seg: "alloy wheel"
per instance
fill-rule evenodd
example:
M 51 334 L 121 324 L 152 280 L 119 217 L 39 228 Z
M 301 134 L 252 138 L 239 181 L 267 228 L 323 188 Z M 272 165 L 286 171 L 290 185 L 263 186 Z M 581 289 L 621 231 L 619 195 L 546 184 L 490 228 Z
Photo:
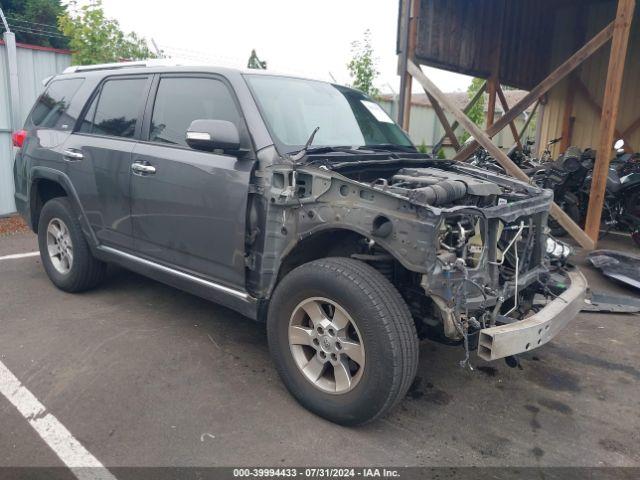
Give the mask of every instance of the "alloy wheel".
M 60 218 L 52 218 L 48 224 L 46 237 L 47 243 L 47 248 L 50 259 L 55 269 L 62 274 L 66 274 L 71 270 L 73 263 L 73 246 L 69 230 L 66 224 Z
M 317 388 L 325 392 L 335 394 L 343 394 L 353 389 L 361 379 L 365 365 L 365 353 L 362 338 L 355 323 L 345 309 L 335 302 L 326 298 L 316 297 L 304 300 L 294 310 L 290 318 L 288 334 L 289 344 L 295 363 L 307 380 Z

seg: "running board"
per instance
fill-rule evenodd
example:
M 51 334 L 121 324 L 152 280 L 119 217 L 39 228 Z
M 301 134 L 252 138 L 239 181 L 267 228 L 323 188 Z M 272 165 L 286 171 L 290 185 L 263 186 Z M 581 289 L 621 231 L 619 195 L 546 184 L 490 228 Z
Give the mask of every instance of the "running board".
M 97 250 L 123 258 L 130 262 L 133 262 L 143 266 L 148 267 L 190 282 L 225 293 L 246 301 L 249 301 L 253 298 L 247 293 L 207 280 L 161 264 L 106 246 L 100 246 Z

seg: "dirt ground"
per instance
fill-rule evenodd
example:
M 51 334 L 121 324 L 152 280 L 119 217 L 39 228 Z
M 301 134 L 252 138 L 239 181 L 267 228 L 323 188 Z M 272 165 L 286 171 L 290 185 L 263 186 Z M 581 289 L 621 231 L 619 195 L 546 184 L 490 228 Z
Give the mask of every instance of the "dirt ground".
M 28 227 L 21 217 L 15 215 L 11 215 L 13 216 L 0 217 L 0 237 L 21 233 L 25 233 L 29 231 Z

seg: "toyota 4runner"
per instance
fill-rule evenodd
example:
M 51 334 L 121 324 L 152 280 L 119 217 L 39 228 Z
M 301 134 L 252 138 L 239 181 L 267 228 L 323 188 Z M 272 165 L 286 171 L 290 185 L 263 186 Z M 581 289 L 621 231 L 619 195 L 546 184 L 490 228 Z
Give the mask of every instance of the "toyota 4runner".
M 99 285 L 110 262 L 226 306 L 267 325 L 269 347 L 278 372 L 290 392 L 306 408 L 337 423 L 352 425 L 375 419 L 393 407 L 408 391 L 417 370 L 419 337 L 456 344 L 488 361 L 532 350 L 549 341 L 579 311 L 587 286 L 579 271 L 558 267 L 552 255 L 565 249 L 548 236 L 546 224 L 553 193 L 519 181 L 453 161 L 435 159 L 418 152 L 407 136 L 372 99 L 356 90 L 319 81 L 231 69 L 153 66 L 142 63 L 70 68 L 49 81 L 20 132 L 15 132 L 15 197 L 18 209 L 37 234 L 43 265 L 52 283 L 66 292 L 79 292 Z

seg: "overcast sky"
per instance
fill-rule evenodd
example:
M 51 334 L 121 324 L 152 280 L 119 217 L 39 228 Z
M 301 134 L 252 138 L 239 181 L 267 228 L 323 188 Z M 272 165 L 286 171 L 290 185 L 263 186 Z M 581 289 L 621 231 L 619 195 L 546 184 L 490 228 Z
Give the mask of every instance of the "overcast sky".
M 349 83 L 349 77 L 346 65 L 350 58 L 351 42 L 362 38 L 364 30 L 370 29 L 380 74 L 377 86 L 384 92 L 398 91 L 399 78 L 396 72 L 397 58 L 395 53 L 398 1 L 393 0 L 187 0 L 166 2 L 158 0 L 102 0 L 107 15 L 118 20 L 125 31 L 135 31 L 149 39 L 153 38 L 166 53 L 179 60 L 245 68 L 251 50 L 255 48 L 261 60 L 267 60 L 269 70 L 327 80 L 331 80 L 331 74 L 338 83 Z M 466 90 L 471 78 L 428 68 L 431 77 L 443 91 Z

